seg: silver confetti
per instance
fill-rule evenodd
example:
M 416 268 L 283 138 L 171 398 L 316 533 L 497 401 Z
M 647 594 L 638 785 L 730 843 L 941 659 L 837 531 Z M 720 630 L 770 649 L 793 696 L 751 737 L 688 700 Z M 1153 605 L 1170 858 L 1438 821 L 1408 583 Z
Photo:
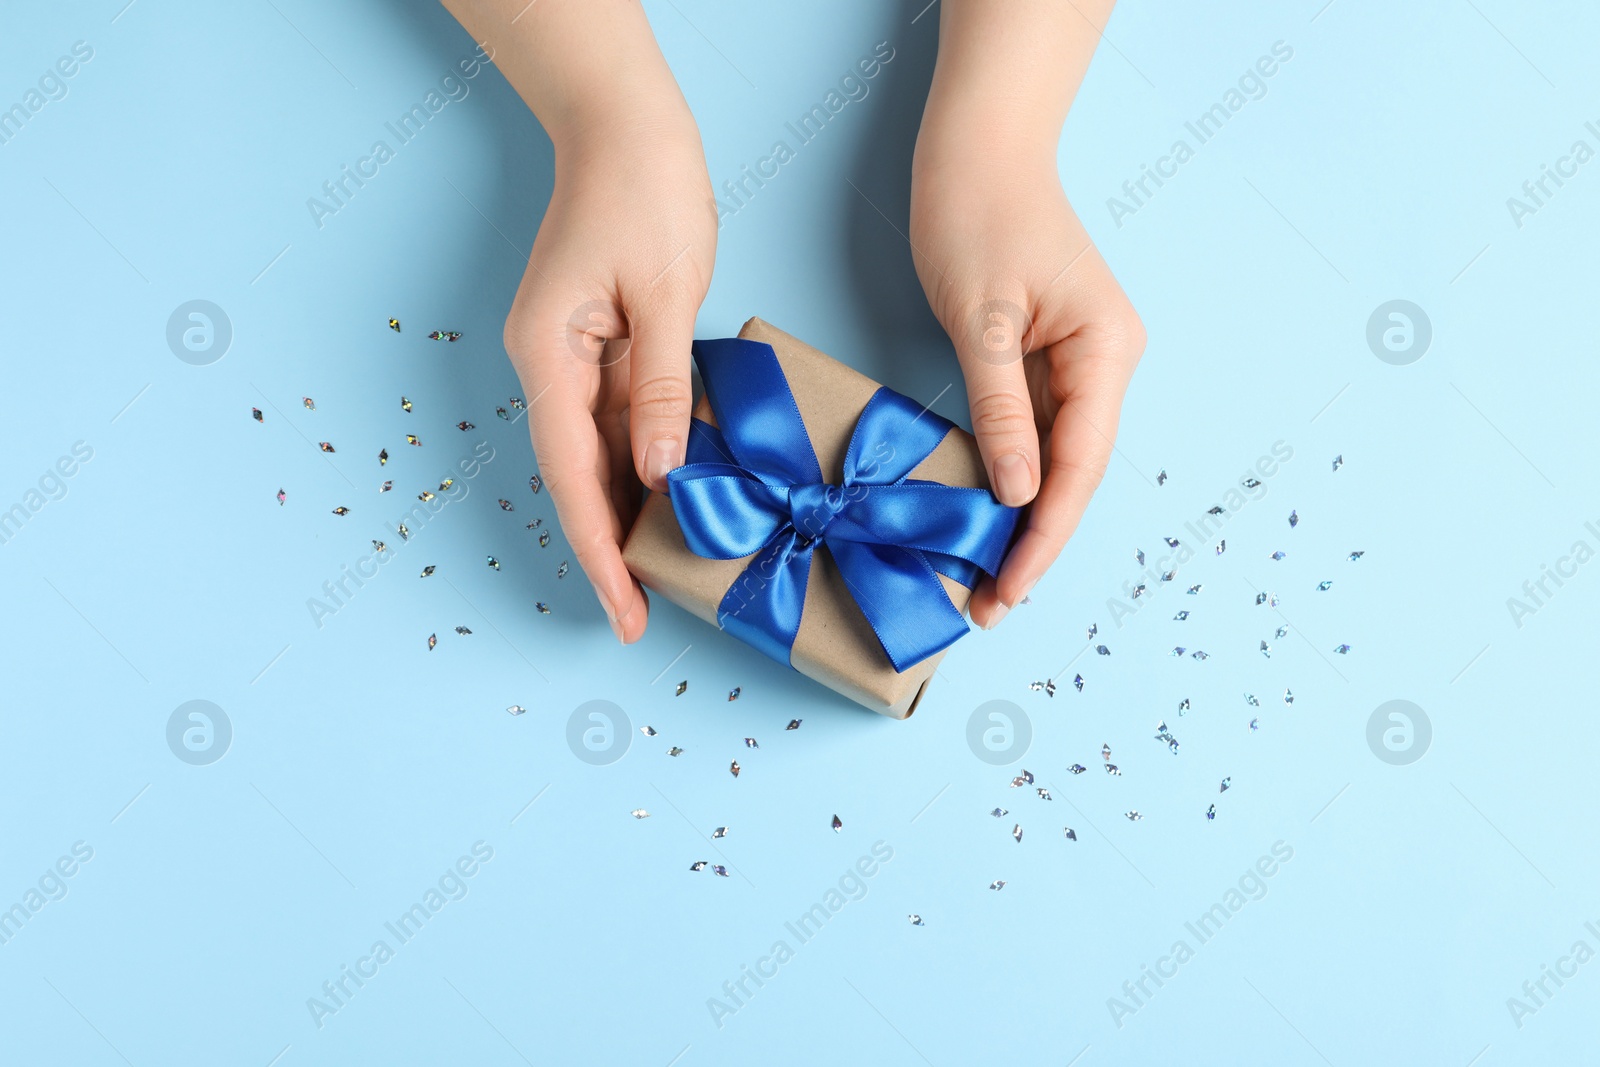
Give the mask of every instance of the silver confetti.
M 1097 624 L 1090 624 L 1087 630 L 1086 640 L 1093 640 L 1093 638 L 1097 636 L 1098 630 Z
M 569 571 L 569 561 L 563 561 L 556 570 L 556 579 L 563 579 Z
M 1292 510 L 1287 521 L 1292 529 L 1297 526 L 1299 520 L 1297 511 Z
M 1162 573 L 1160 580 L 1163 582 L 1169 582 L 1175 579 L 1177 572 L 1176 568 Z
M 641 733 L 648 737 L 653 737 L 658 735 L 658 732 L 652 726 L 644 725 L 639 728 Z
M 1008 814 L 1008 809 L 997 807 L 989 813 L 996 818 L 1001 818 Z
M 730 772 L 734 777 L 738 778 L 741 768 L 739 764 L 736 760 L 731 762 L 730 767 Z
M 1262 484 L 1260 480 L 1253 477 L 1248 477 L 1240 484 L 1247 489 L 1252 489 L 1258 487 Z
M 1219 792 L 1225 792 L 1231 787 L 1231 776 L 1223 778 L 1220 784 Z
M 1271 650 L 1270 647 L 1266 641 L 1263 639 L 1260 643 L 1260 650 L 1264 657 L 1270 658 L 1271 654 Z
M 1169 548 L 1176 549 L 1179 547 L 1179 541 L 1175 538 L 1168 536 L 1163 538 Z
M 1259 592 L 1256 597 L 1255 602 L 1256 606 L 1259 606 L 1265 603 L 1267 599 L 1267 594 L 1264 592 Z
M 802 720 L 800 719 L 792 719 L 786 727 L 786 730 L 796 730 L 800 727 Z
M 1190 611 L 1184 610 L 1178 612 L 1174 617 L 1174 621 L 1185 621 L 1190 616 Z
M 525 713 L 526 709 L 519 705 L 510 705 L 506 710 L 511 716 L 519 716 Z
M 729 828 L 725 826 L 721 826 L 714 829 L 711 835 L 713 839 L 721 839 L 726 837 L 729 831 Z
M 1111 754 L 1111 750 L 1108 743 L 1103 743 L 1101 752 L 1103 759 L 1109 761 Z
M 464 626 L 455 626 L 455 632 L 459 635 L 466 636 L 472 634 L 472 631 L 468 628 Z
M 1043 787 L 1037 787 L 1037 795 L 1042 799 L 1048 801 L 1054 800 L 1049 790 Z
M 908 920 L 912 925 L 921 926 L 926 926 L 920 915 L 913 913 L 908 915 Z
M 1012 833 L 1014 840 L 1019 844 L 1023 835 L 1023 831 L 1020 824 L 1015 824 Z
M 1084 688 L 1084 677 L 1080 674 L 1075 674 L 1074 685 L 1077 691 L 1082 692 Z
M 1108 647 L 1102 644 L 1096 646 L 1096 652 L 1100 655 L 1105 656 L 1109 656 L 1111 653 Z
M 544 531 L 540 533 L 538 541 L 539 546 L 543 548 L 548 546 L 551 538 L 549 531 Z
M 1109 776 L 1121 776 L 1120 768 L 1116 764 L 1108 763 L 1104 765 L 1106 772 Z
M 508 512 L 514 511 L 514 506 L 510 501 L 503 499 L 499 499 L 498 502 L 501 509 Z
M 1364 550 L 1362 551 L 1355 551 L 1350 553 L 1347 557 L 1349 561 L 1356 561 L 1362 558 L 1364 554 Z
M 1142 549 L 1136 549 L 1135 554 L 1136 562 L 1141 566 L 1143 566 L 1145 562 L 1145 555 Z
M 1181 657 L 1185 655 L 1187 651 L 1183 646 L 1175 646 L 1169 654 L 1174 657 Z
M 1332 462 L 1332 471 L 1335 472 L 1341 468 L 1343 464 L 1343 458 L 1341 453 L 1340 455 L 1336 456 Z
M 493 569 L 498 570 L 500 569 L 500 565 L 497 559 L 491 555 L 487 557 L 487 565 Z
M 1291 690 L 1286 688 L 1284 696 L 1284 703 L 1287 705 L 1293 705 L 1294 701 L 1294 697 Z
M 1246 693 L 1245 698 L 1248 704 L 1253 707 L 1259 707 L 1260 705 L 1258 700 L 1253 694 Z
M 530 477 L 529 482 L 530 489 L 535 495 L 541 491 L 542 485 L 541 479 L 536 475 Z
M 1214 803 L 1209 806 L 1206 815 L 1207 821 L 1212 821 L 1215 819 L 1216 807 Z
M 1186 713 L 1191 707 L 1191 703 L 1189 698 L 1184 698 L 1178 706 L 1178 711 L 1180 716 Z
M 1218 543 L 1215 550 L 1215 554 L 1219 556 L 1225 552 L 1226 544 L 1226 540 L 1222 539 Z
M 1330 589 L 1332 585 L 1332 580 L 1326 580 L 1319 583 L 1317 587 L 1317 591 L 1326 591 Z
M 997 880 L 992 882 L 989 888 L 996 891 L 1002 890 L 1007 883 L 1003 880 Z
M 746 747 L 750 749 L 758 749 L 759 747 L 757 740 L 752 737 L 746 737 L 743 739 Z
M 713 865 L 712 869 L 714 874 L 723 877 L 729 877 L 726 867 L 722 865 Z
M 1257 731 L 1259 728 L 1259 719 L 1252 719 L 1250 722 L 1249 727 L 1251 731 Z
M 681 696 L 687 691 L 688 685 L 687 679 L 678 683 L 675 690 L 675 696 Z
M 1075 775 L 1079 775 L 1085 772 L 1087 770 L 1082 764 L 1074 763 L 1068 767 L 1069 772 Z
M 1214 506 L 1208 510 L 1208 514 L 1215 516 L 1219 516 L 1225 513 L 1223 508 L 1219 506 Z
M 1065 838 L 1072 841 L 1077 841 L 1078 839 L 1072 827 L 1065 827 L 1064 834 Z
M 741 687 L 736 687 L 730 691 L 726 700 L 730 702 L 736 701 L 739 697 L 742 691 Z
M 541 601 L 535 601 L 535 607 L 538 612 L 542 614 L 551 614 L 551 610 L 548 605 Z
M 1158 472 L 1157 479 L 1157 483 L 1158 487 L 1165 484 L 1168 477 L 1167 473 L 1163 468 Z
M 676 746 L 672 746 L 666 753 L 671 757 L 675 757 L 682 754 L 684 750 Z
M 1351 649 L 1350 644 L 1341 644 L 1335 647 L 1334 651 L 1339 654 L 1348 654 Z
M 1286 553 L 1280 550 L 1272 553 L 1270 558 L 1275 561 L 1280 561 L 1286 558 Z
M 1201 584 L 1195 584 L 1187 589 L 1187 595 L 1198 595 L 1203 587 Z
M 639 808 L 641 809 L 633 809 L 631 815 L 636 819 L 641 820 L 645 818 L 648 818 L 650 813 L 645 809 Z
M 1202 650 L 1198 650 L 1190 654 L 1192 659 L 1202 661 L 1209 659 L 1209 654 Z
M 1125 813 L 1125 817 L 1131 821 L 1138 821 L 1142 819 L 1141 813 L 1136 810 L 1132 810 Z
M 1288 626 L 1280 626 L 1275 633 L 1275 638 L 1282 639 L 1288 632 Z
M 696 861 L 691 866 L 690 870 L 693 872 L 698 872 L 703 870 L 708 866 L 707 861 Z

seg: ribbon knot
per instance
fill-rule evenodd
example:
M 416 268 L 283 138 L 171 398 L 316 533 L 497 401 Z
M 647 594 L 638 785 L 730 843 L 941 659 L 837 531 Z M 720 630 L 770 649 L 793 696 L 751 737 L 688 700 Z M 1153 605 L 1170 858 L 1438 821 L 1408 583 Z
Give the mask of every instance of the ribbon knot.
M 908 474 L 938 446 L 954 425 L 888 388 L 879 388 L 860 414 L 844 460 L 842 484 L 827 484 L 772 346 L 742 338 L 694 342 L 693 349 L 718 426 L 694 419 L 686 463 L 669 474 L 670 497 L 689 550 L 711 560 L 753 557 L 718 605 L 719 624 L 780 662 L 788 662 L 799 626 L 815 548 L 825 545 L 896 671 L 902 671 L 949 646 L 969 629 L 947 595 L 938 574 L 972 587 L 981 573 L 997 574 L 1019 512 L 999 504 L 987 490 L 909 479 Z

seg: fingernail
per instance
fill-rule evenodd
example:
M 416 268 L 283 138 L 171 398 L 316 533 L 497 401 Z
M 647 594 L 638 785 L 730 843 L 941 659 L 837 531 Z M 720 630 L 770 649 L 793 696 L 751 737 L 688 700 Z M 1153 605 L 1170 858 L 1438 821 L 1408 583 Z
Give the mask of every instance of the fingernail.
M 991 630 L 1001 622 L 1008 613 L 1010 609 L 1006 604 L 1000 603 L 991 614 L 989 622 L 983 628 L 986 630 Z
M 993 475 L 996 497 L 1007 506 L 1020 507 L 1030 499 L 1032 492 L 1032 475 L 1027 460 L 1019 453 L 1008 453 L 996 458 Z
M 666 490 L 668 473 L 681 464 L 680 445 L 672 438 L 661 438 L 651 443 L 647 448 L 644 459 L 646 479 L 653 489 Z
M 615 609 L 607 597 L 598 586 L 594 586 L 596 597 L 606 616 L 608 623 L 619 643 L 625 643 L 622 629 Z

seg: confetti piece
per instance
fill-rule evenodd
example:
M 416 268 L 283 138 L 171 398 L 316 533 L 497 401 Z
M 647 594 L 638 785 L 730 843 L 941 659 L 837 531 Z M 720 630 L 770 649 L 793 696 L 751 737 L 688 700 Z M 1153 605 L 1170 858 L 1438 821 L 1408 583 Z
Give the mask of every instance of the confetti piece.
M 1169 548 L 1176 549 L 1179 547 L 1179 541 L 1175 538 L 1168 536 L 1163 538 Z
M 446 478 L 438 485 L 438 491 L 443 492 L 449 489 L 454 483 L 453 478 Z
M 419 577 L 424 578 L 431 576 L 435 571 L 435 565 L 426 565 L 423 569 Z
M 430 339 L 453 342 L 461 337 L 461 333 L 452 331 L 434 331 L 428 335 Z
M 1107 646 L 1101 644 L 1096 646 L 1096 652 L 1100 655 L 1105 656 L 1109 656 L 1111 653 Z
M 1201 649 L 1191 653 L 1191 658 L 1200 661 L 1204 661 L 1209 658 L 1209 654 Z
M 1214 803 L 1209 806 L 1206 815 L 1207 821 L 1214 821 L 1215 817 L 1216 807 Z
M 685 750 L 676 746 L 672 746 L 667 752 L 668 756 L 675 757 L 681 754 Z
M 259 423 L 264 423 L 264 418 L 260 409 L 252 407 L 252 415 L 255 421 Z
M 712 867 L 713 873 L 721 877 L 729 877 L 726 867 L 722 865 L 715 865 Z
M 1030 691 L 1039 691 L 1043 689 L 1045 683 L 1041 681 L 1036 681 L 1029 683 Z
M 1103 743 L 1101 752 L 1103 759 L 1109 761 L 1111 754 L 1111 750 L 1108 743 Z
M 1175 579 L 1177 572 L 1176 568 L 1162 573 L 1160 580 L 1163 582 L 1169 582 Z
M 707 861 L 696 861 L 691 866 L 690 870 L 693 872 L 698 872 L 703 870 L 708 866 Z
M 731 762 L 730 767 L 730 773 L 736 778 L 739 776 L 741 768 L 738 762 L 736 760 Z
M 1168 477 L 1167 472 L 1163 469 L 1158 471 L 1157 482 L 1158 487 L 1165 484 Z
M 1064 830 L 1064 835 L 1067 840 L 1076 841 L 1078 840 L 1077 836 L 1073 828 L 1067 826 Z
M 1043 787 L 1037 787 L 1037 795 L 1042 799 L 1046 801 L 1052 801 L 1053 797 L 1048 789 Z
M 1265 658 L 1271 658 L 1271 651 L 1270 647 L 1266 641 L 1262 640 L 1260 643 L 1260 650 Z
M 1203 587 L 1201 584 L 1195 584 L 1186 591 L 1188 595 L 1198 595 Z
M 1330 589 L 1332 585 L 1332 580 L 1326 580 L 1319 583 L 1317 587 L 1317 591 L 1326 591 Z
M 1141 813 L 1136 810 L 1132 810 L 1125 813 L 1125 817 L 1130 821 L 1140 821 L 1142 817 Z
M 1249 727 L 1251 731 L 1255 731 L 1259 730 L 1259 719 L 1252 719 L 1250 722 Z
M 455 626 L 455 631 L 458 635 L 467 636 L 472 634 L 472 631 L 468 628 L 464 626 Z
M 1085 772 L 1087 768 L 1080 764 L 1074 763 L 1068 767 L 1068 771 L 1074 775 L 1079 775 Z
M 536 495 L 541 491 L 542 485 L 541 479 L 536 475 L 529 478 L 529 486 L 531 491 Z
M 1180 716 L 1186 713 L 1186 711 L 1190 709 L 1191 705 L 1189 698 L 1185 698 L 1178 704 L 1178 712 Z
M 525 406 L 523 400 L 519 397 L 509 397 L 509 403 L 514 410 L 523 410 Z
M 381 449 L 378 458 L 381 466 L 387 463 L 389 456 L 386 449 Z
M 1254 605 L 1259 606 L 1265 603 L 1267 599 L 1267 594 L 1264 592 L 1259 592 L 1256 597 Z
M 286 499 L 286 495 L 284 490 L 281 487 L 276 494 L 276 499 L 282 507 Z
M 1076 674 L 1074 680 L 1074 686 L 1077 691 L 1082 692 L 1084 688 L 1084 677 L 1080 674 Z M 1053 682 L 1047 683 L 1047 691 L 1053 692 Z
M 641 820 L 649 817 L 650 813 L 645 809 L 639 808 L 641 809 L 633 809 L 630 814 L 637 820 Z
M 640 726 L 640 732 L 646 736 L 651 737 L 657 736 L 658 732 L 652 726 L 646 725 Z
M 1294 702 L 1294 697 L 1291 690 L 1286 688 L 1284 696 L 1284 704 L 1292 706 Z
M 1250 706 L 1256 707 L 1260 706 L 1259 702 L 1254 695 L 1247 693 L 1244 695 L 1247 702 Z
M 1009 813 L 1007 809 L 996 807 L 990 813 L 992 817 L 1001 818 Z
M 1181 657 L 1185 655 L 1188 650 L 1182 646 L 1175 646 L 1172 650 L 1170 654 L 1173 657 Z
M 741 687 L 736 687 L 730 691 L 726 700 L 730 702 L 736 701 L 739 697 L 741 693 Z
M 1136 562 L 1141 566 L 1143 566 L 1145 562 L 1145 555 L 1143 551 L 1136 548 L 1135 553 Z
M 387 551 L 387 545 L 383 542 L 375 539 L 371 541 L 375 552 L 380 553 Z
M 1006 884 L 1005 880 L 996 880 L 988 887 L 992 890 L 997 891 L 1003 890 Z
M 550 542 L 550 534 L 547 530 L 540 534 L 538 541 L 539 547 L 543 548 L 548 546 Z
M 687 691 L 688 685 L 687 679 L 678 683 L 675 690 L 675 696 L 681 696 Z
M 1271 554 L 1270 558 L 1275 561 L 1280 561 L 1286 557 L 1286 553 L 1282 551 L 1275 551 Z
M 1288 518 L 1288 522 L 1291 528 L 1294 528 L 1298 525 L 1299 519 L 1297 512 L 1298 511 L 1292 510 Z
M 563 561 L 558 568 L 556 572 L 556 577 L 558 580 L 564 578 L 569 571 L 569 561 Z
M 546 615 L 551 614 L 551 609 L 547 604 L 541 601 L 536 601 L 535 607 L 538 612 Z
M 497 559 L 491 556 L 486 557 L 488 566 L 493 569 L 500 570 L 500 565 Z
M 801 719 L 792 719 L 786 727 L 786 730 L 795 730 L 799 729 L 802 721 Z
M 1137 599 L 1144 594 L 1147 588 L 1145 584 L 1142 583 L 1135 587 L 1130 596 L 1130 599 Z
M 539 528 L 542 524 L 542 519 L 536 517 L 534 520 L 526 524 L 526 529 L 533 530 Z
M 435 499 L 435 495 L 433 492 L 425 490 L 418 495 L 418 500 L 426 503 Z
M 496 412 L 497 416 L 504 420 L 509 421 L 509 415 L 506 409 L 502 407 L 496 407 Z
M 1014 840 L 1019 844 L 1023 835 L 1023 831 L 1020 824 L 1015 824 L 1012 833 Z
M 414 435 L 406 434 L 406 440 L 409 445 L 421 447 L 420 439 Z
M 1174 617 L 1174 621 L 1185 621 L 1190 616 L 1190 611 L 1184 610 L 1178 612 Z
M 349 508 L 342 506 L 332 509 L 332 513 L 338 516 L 344 516 L 349 514 Z
M 842 830 L 843 823 L 839 816 L 836 814 L 833 815 L 831 824 L 833 829 L 836 833 Z
M 313 399 L 309 397 L 303 397 L 303 406 L 308 410 L 315 410 L 316 405 Z
M 403 523 L 397 527 L 397 532 L 399 532 L 403 541 L 409 540 L 409 528 Z
M 1332 471 L 1337 472 L 1343 465 L 1343 458 L 1341 453 L 1332 460 Z
M 458 429 L 464 432 L 475 429 L 475 425 L 469 421 L 464 420 L 456 424 Z
M 1282 639 L 1288 632 L 1288 626 L 1280 626 L 1275 632 L 1275 639 Z
M 507 707 L 507 713 L 515 717 L 523 715 L 525 713 L 526 709 L 520 705 L 514 705 L 516 704 Z
M 1341 644 L 1336 646 L 1333 651 L 1338 654 L 1348 654 L 1352 647 L 1348 644 Z
M 721 839 L 726 837 L 729 831 L 729 827 L 723 826 L 715 828 L 711 836 L 714 839 Z
M 325 441 L 319 443 L 319 447 L 322 452 L 331 454 L 336 451 L 334 447 L 331 443 Z
M 393 486 L 392 480 L 387 480 L 381 483 L 379 491 L 381 493 L 385 493 L 391 491 Z
M 401 325 L 399 319 L 392 318 L 387 321 L 389 326 L 394 332 L 401 333 Z
M 1223 508 L 1219 506 L 1214 506 L 1208 510 L 1208 514 L 1215 516 L 1219 516 L 1225 513 Z
M 1091 624 L 1087 629 L 1086 640 L 1092 640 L 1097 636 L 1098 630 L 1097 624 Z
M 759 745 L 755 738 L 749 737 L 743 738 L 745 746 L 749 749 L 758 749 Z
M 908 920 L 912 925 L 919 926 L 924 926 L 926 925 L 920 915 L 918 915 L 913 913 L 908 915 Z
M 1364 550 L 1362 551 L 1356 551 L 1349 554 L 1348 559 L 1350 561 L 1356 561 L 1362 558 L 1364 554 Z
M 406 397 L 402 396 L 401 401 L 401 406 L 403 411 L 409 413 L 412 411 L 412 402 Z
M 1225 792 L 1231 787 L 1231 776 L 1223 778 L 1220 784 L 1219 792 Z
M 1025 768 L 1021 770 L 1020 779 L 1029 785 L 1033 785 L 1035 781 L 1035 776 Z
M 1104 765 L 1108 776 L 1121 776 L 1120 768 L 1116 764 L 1108 763 Z
M 1226 540 L 1222 539 L 1218 543 L 1215 550 L 1215 554 L 1219 556 L 1225 553 L 1226 545 Z
M 431 634 L 427 643 L 428 650 L 431 652 L 437 646 L 437 638 L 436 634 Z
M 498 502 L 502 510 L 508 512 L 514 511 L 514 506 L 507 500 L 503 499 L 499 499 Z

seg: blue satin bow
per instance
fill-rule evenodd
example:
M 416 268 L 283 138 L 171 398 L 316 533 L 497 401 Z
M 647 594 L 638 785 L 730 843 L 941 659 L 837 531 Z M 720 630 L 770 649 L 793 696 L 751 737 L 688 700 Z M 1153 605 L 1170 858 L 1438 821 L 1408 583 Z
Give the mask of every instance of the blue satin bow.
M 907 475 L 941 442 L 954 425 L 888 388 L 878 388 L 858 419 L 844 462 L 842 485 L 827 485 L 779 361 L 769 344 L 742 339 L 695 341 L 692 350 L 720 428 L 694 419 L 685 464 L 669 473 L 670 498 L 689 549 L 703 558 L 726 560 L 757 554 L 726 593 L 717 611 L 720 626 L 781 662 L 788 663 L 801 618 L 814 549 L 825 544 L 897 673 L 944 649 L 968 631 L 966 621 L 947 596 L 936 572 L 972 587 L 981 572 L 996 575 L 1018 518 L 1018 510 L 1001 505 L 987 490 L 908 479 Z

